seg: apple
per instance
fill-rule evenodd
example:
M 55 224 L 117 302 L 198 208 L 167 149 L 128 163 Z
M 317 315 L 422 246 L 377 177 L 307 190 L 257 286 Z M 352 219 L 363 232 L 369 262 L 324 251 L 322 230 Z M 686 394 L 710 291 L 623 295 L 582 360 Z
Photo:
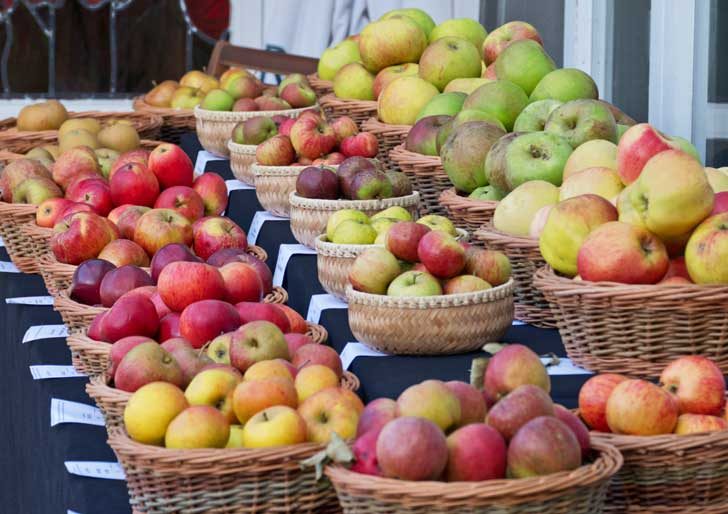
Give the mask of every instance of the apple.
M 195 192 L 202 198 L 205 210 L 205 216 L 217 216 L 223 213 L 227 207 L 228 201 L 228 194 L 227 187 L 224 180 L 217 173 L 204 173 L 196 178 L 192 186 Z
M 403 391 L 397 399 L 397 411 L 399 416 L 414 416 L 430 420 L 445 432 L 458 426 L 461 420 L 461 405 L 458 397 L 444 382 L 437 380 L 427 380 L 417 384 L 413 385 Z
M 349 187 L 350 199 L 355 200 L 366 200 L 390 198 L 393 196 L 393 187 L 392 182 L 386 173 L 377 169 L 363 169 L 355 175 L 352 179 Z
M 330 125 L 334 132 L 338 143 L 350 136 L 353 136 L 359 133 L 358 127 L 355 121 L 348 116 L 340 116 L 331 122 Z
M 229 79 L 224 89 L 234 100 L 245 99 L 243 98 L 252 99 L 257 97 L 262 94 L 263 85 L 256 77 L 248 75 L 238 75 Z
M 447 441 L 443 432 L 437 425 L 427 419 L 406 416 L 395 419 L 383 427 L 378 437 L 376 447 L 376 458 L 383 475 L 387 477 L 405 480 L 436 480 L 441 476 L 446 467 L 448 459 L 448 450 Z
M 129 204 L 147 206 L 153 206 L 160 190 L 159 184 L 155 176 L 148 168 L 141 164 L 130 162 L 116 170 L 110 181 L 110 185 L 111 197 L 115 205 Z
M 72 182 L 68 187 L 66 191 L 65 198 L 73 202 L 89 204 L 92 208 L 93 212 L 102 216 L 108 216 L 114 205 L 112 201 L 110 188 L 107 182 L 101 178 L 95 178 L 80 178 Z
M 580 445 L 576 437 L 568 426 L 556 417 L 550 416 L 540 416 L 528 422 L 518 431 L 510 442 L 507 455 L 507 472 L 509 477 L 516 478 L 522 478 L 547 475 L 560 472 L 574 470 L 581 465 L 582 457 Z
M 577 172 L 591 168 L 609 169 L 613 171 L 618 171 L 617 160 L 617 146 L 613 142 L 601 139 L 594 139 L 584 143 L 574 150 L 568 159 L 564 167 L 563 174 L 564 181 Z
M 169 264 L 173 262 L 183 261 L 201 263 L 201 259 L 193 254 L 189 247 L 179 243 L 171 243 L 159 249 L 152 258 L 150 267 L 152 279 L 156 283 L 162 270 Z
M 139 287 L 148 286 L 152 286 L 153 282 L 148 273 L 136 265 L 121 265 L 123 266 L 111 270 L 106 273 L 100 284 L 99 292 L 102 305 L 106 307 L 110 307 L 124 294 Z
M 355 290 L 361 291 L 372 294 L 386 294 L 389 285 L 401 272 L 401 267 L 396 257 L 389 251 L 383 248 L 377 247 L 367 249 L 356 258 L 349 272 L 348 279 Z
M 205 211 L 202 199 L 191 187 L 183 186 L 173 186 L 161 192 L 154 204 L 154 209 L 163 208 L 168 208 L 176 211 L 184 216 L 192 223 L 203 216 Z
M 336 172 L 326 167 L 309 166 L 303 169 L 299 174 L 296 180 L 296 193 L 305 198 L 329 199 L 334 200 L 339 198 L 339 181 Z
M 150 210 L 150 208 L 145 206 L 136 206 L 128 204 L 125 204 L 114 209 L 110 212 L 108 218 L 117 225 L 121 236 L 126 239 L 133 239 L 137 222 L 142 215 Z
M 52 228 L 62 217 L 63 211 L 74 203 L 74 202 L 64 198 L 51 198 L 40 203 L 36 212 L 36 224 L 41 227 L 48 228 Z
M 43 177 L 32 177 L 25 180 L 20 184 L 12 189 L 10 197 L 13 198 L 14 203 L 22 203 L 34 205 L 38 205 L 51 198 L 58 198 L 62 196 L 61 188 L 50 179 Z
M 198 262 L 184 261 L 173 261 L 163 267 L 158 276 L 157 285 L 161 298 L 168 307 L 174 311 L 181 312 L 194 303 L 203 300 L 220 300 L 226 297 L 227 291 L 223 277 L 218 269 L 210 265 Z
M 546 99 L 533 102 L 524 108 L 515 120 L 513 128 L 514 132 L 534 132 L 543 131 L 547 120 L 552 112 L 564 103 L 553 99 Z
M 188 219 L 172 209 L 152 209 L 141 216 L 136 223 L 133 240 L 143 248 L 149 255 L 153 255 L 159 250 L 170 243 L 180 243 L 186 245 L 192 245 L 192 228 Z
M 557 134 L 545 132 L 531 132 L 516 137 L 507 147 L 505 155 L 505 179 L 508 190 L 512 190 L 528 181 L 541 180 L 551 183 L 557 186 L 561 185 L 563 168 L 572 151 L 572 147 L 567 139 Z
M 378 434 L 387 423 L 398 417 L 397 404 L 394 400 L 387 398 L 377 398 L 366 405 L 359 418 L 357 429 L 357 437 L 360 438 L 365 434 L 370 432 Z
M 401 221 L 392 225 L 386 234 L 385 247 L 397 258 L 409 262 L 418 262 L 417 250 L 419 242 L 426 233 L 430 232 L 430 228 L 424 224 L 416 223 L 412 221 Z
M 378 99 L 383 89 L 394 80 L 406 76 L 417 76 L 419 71 L 419 65 L 416 63 L 406 63 L 402 64 L 390 66 L 381 69 L 376 75 L 373 84 L 374 99 Z
M 180 386 L 182 382 L 182 375 L 179 366 L 169 353 L 158 345 L 155 341 L 151 340 L 137 345 L 127 352 L 117 366 L 114 376 L 114 384 L 116 389 L 128 392 L 134 392 L 144 385 L 154 382 L 161 381 Z
M 506 440 L 510 440 L 524 424 L 538 416 L 554 416 L 554 407 L 550 397 L 540 386 L 526 384 L 517 387 L 501 399 L 489 410 L 486 420 L 487 424 L 499 431 Z
M 315 342 L 308 335 L 301 333 L 285 333 L 284 336 L 288 346 L 289 355 L 293 356 L 300 347 L 307 344 L 312 344 Z
M 337 174 L 341 191 L 345 198 L 351 198 L 353 193 L 352 184 L 355 177 L 361 172 L 367 170 L 377 170 L 377 167 L 372 160 L 359 156 L 355 156 L 346 159 L 340 164 L 337 170 Z M 350 212 L 352 209 L 341 209 L 346 212 Z M 332 217 L 336 215 L 335 213 Z
M 420 77 L 410 76 L 404 76 L 393 81 L 384 88 L 378 98 L 377 112 L 379 120 L 386 124 L 401 125 L 413 125 L 417 119 L 418 114 L 429 101 L 440 92 L 437 88 Z
M 243 428 L 243 445 L 247 448 L 259 448 L 285 446 L 299 444 L 306 441 L 306 425 L 303 419 L 296 410 L 288 406 L 272 406 L 261 411 L 250 418 Z
M 394 279 L 390 284 L 387 290 L 387 296 L 435 296 L 442 295 L 443 291 L 439 281 L 430 273 L 421 271 L 411 270 L 403 273 Z
M 497 400 L 503 397 L 522 385 L 536 385 L 548 393 L 550 392 L 550 379 L 547 372 L 538 355 L 529 348 L 520 344 L 508 344 L 489 359 L 484 378 L 484 389 L 492 397 Z
M 239 248 L 224 248 L 219 250 L 209 257 L 207 261 L 208 264 L 220 267 L 230 262 L 243 262 L 252 266 L 258 274 L 263 284 L 263 294 L 268 296 L 272 291 L 272 272 L 266 263 L 247 253 L 243 250 Z
M 378 149 L 378 142 L 376 137 L 374 134 L 367 132 L 362 132 L 355 135 L 344 138 L 340 143 L 341 153 L 346 157 L 359 156 L 369 158 L 377 157 Z
M 660 385 L 676 398 L 680 413 L 698 414 L 720 416 L 724 409 L 726 384 L 723 374 L 718 366 L 708 358 L 696 355 L 681 357 L 671 362 L 662 372 L 660 376 Z
M 322 365 L 310 365 L 303 368 L 296 376 L 294 381 L 294 385 L 297 392 L 299 404 L 323 389 L 339 386 L 339 379 L 333 370 L 326 366 Z
M 681 414 L 678 418 L 674 433 L 678 435 L 683 435 L 728 430 L 728 421 L 720 417 L 708 415 L 692 414 L 687 414 Z
M 208 369 L 200 372 L 193 378 L 185 390 L 185 396 L 190 405 L 207 405 L 218 409 L 225 417 L 230 424 L 238 421 L 233 410 L 233 392 L 237 385 L 241 381 L 239 377 L 222 369 Z
M 259 111 L 279 111 L 290 110 L 291 108 L 290 104 L 284 100 L 273 96 L 264 94 L 263 96 L 258 97 L 253 100 L 257 104 Z
M 359 52 L 362 62 L 370 71 L 375 72 L 389 66 L 406 63 L 414 63 L 418 62 L 427 45 L 427 36 L 417 23 L 407 16 L 399 16 L 394 18 L 382 19 L 369 23 L 361 32 L 359 38 Z
M 449 381 L 444 384 L 459 400 L 461 413 L 459 425 L 461 427 L 473 423 L 482 423 L 485 419 L 487 408 L 482 393 L 472 385 L 459 381 Z
M 165 382 L 153 382 L 140 387 L 129 399 L 124 409 L 123 419 L 125 429 L 131 438 L 139 443 L 160 446 L 164 444 L 164 436 L 171 421 L 189 406 L 182 391 L 175 385 Z
M 464 38 L 471 42 L 480 52 L 487 34 L 485 28 L 475 20 L 470 18 L 458 18 L 446 20 L 433 28 L 429 35 L 429 41 L 432 42 L 447 36 L 455 36 Z
M 242 324 L 245 324 L 254 321 L 259 321 L 261 320 L 270 322 L 277 326 L 284 334 L 290 331 L 290 323 L 285 313 L 275 305 L 269 304 L 265 304 L 254 302 L 238 302 L 235 306 L 240 316 Z
M 336 135 L 333 129 L 326 121 L 319 117 L 313 116 L 304 116 L 298 118 L 291 128 L 290 139 L 292 145 L 298 155 L 312 159 L 315 159 L 331 152 L 335 147 L 337 142 Z
M 3 198 L 6 202 L 13 202 L 12 191 L 15 188 L 27 179 L 42 177 L 47 179 L 52 180 L 52 176 L 49 170 L 40 162 L 33 159 L 18 159 L 9 162 L 0 176 L 0 189 L 2 190 Z
M 483 60 L 487 66 L 496 61 L 498 57 L 508 46 L 517 41 L 525 39 L 529 39 L 543 45 L 542 40 L 537 30 L 531 25 L 525 22 L 519 21 L 512 21 L 502 25 L 494 30 L 485 37 L 482 47 L 483 53 Z
M 145 266 L 149 266 L 149 258 L 144 250 L 138 245 L 132 241 L 125 239 L 117 239 L 106 245 L 103 250 L 99 253 L 98 258 L 109 262 L 118 267 L 126 265 Z
M 105 340 L 112 343 L 127 336 L 139 336 L 154 337 L 158 331 L 159 321 L 154 304 L 147 298 L 142 295 L 127 295 L 118 299 L 110 309 L 105 313 L 103 318 L 100 322 L 99 330 Z
M 87 334 L 89 338 L 98 341 L 102 341 L 106 342 L 108 338 L 107 339 L 106 335 L 103 330 L 103 321 L 107 313 L 108 312 L 104 311 L 96 315 L 88 327 Z
M 309 441 L 321 444 L 327 444 L 330 440 L 333 433 L 345 440 L 355 437 L 360 412 L 364 408 L 356 394 L 335 387 L 331 387 L 317 392 L 300 404 L 298 411 L 306 424 Z M 353 402 L 355 397 L 357 403 Z
M 563 102 L 567 102 L 579 99 L 597 99 L 599 95 L 597 86 L 593 79 L 586 73 L 576 68 L 565 68 L 554 70 L 543 77 L 530 94 L 530 102 L 548 99 L 554 99 Z
M 574 149 L 589 140 L 607 140 L 616 143 L 616 126 L 612 113 L 606 106 L 595 100 L 582 99 L 567 102 L 555 109 L 550 115 L 544 128 L 545 132 L 562 135 Z
M 201 259 L 206 259 L 219 250 L 225 248 L 247 248 L 247 237 L 244 231 L 234 222 L 228 218 L 224 217 L 211 217 L 201 221 L 194 231 L 194 251 Z
M 435 27 L 435 23 L 431 16 L 421 9 L 417 8 L 401 8 L 397 9 L 394 9 L 387 12 L 380 17 L 380 21 L 385 19 L 394 18 L 398 19 L 404 17 L 413 20 L 423 31 L 428 39 L 431 33 L 431 32 Z
M 251 265 L 241 262 L 233 262 L 221 267 L 219 271 L 223 278 L 227 294 L 225 298 L 227 301 L 234 304 L 243 301 L 250 301 L 254 302 L 262 300 L 263 294 L 263 284 L 256 270 Z
M 498 79 L 507 80 L 522 88 L 527 95 L 531 93 L 544 76 L 556 69 L 554 62 L 544 49 L 541 43 L 530 39 L 525 39 L 514 41 L 502 50 L 495 62 L 495 72 Z
M 608 374 L 596 375 L 588 379 L 581 388 L 578 399 L 579 413 L 581 417 L 591 429 L 600 432 L 611 432 L 606 417 L 606 410 L 607 400 L 616 386 L 628 378 L 618 374 Z
M 259 144 L 273 136 L 278 134 L 278 127 L 271 117 L 267 116 L 256 116 L 243 121 L 239 123 L 234 127 L 231 139 L 238 144 L 255 145 Z
M 200 356 L 198 351 L 192 348 L 189 342 L 180 337 L 172 337 L 162 341 L 160 346 L 170 353 L 177 362 L 182 371 L 183 379 L 182 386 L 187 387 L 197 374 L 203 371 L 203 367 L 211 361 L 206 356 Z
M 457 189 L 466 193 L 470 193 L 478 187 L 487 185 L 485 174 L 485 162 L 489 151 L 492 147 L 505 133 L 502 129 L 494 124 L 483 121 L 470 121 L 457 126 L 440 149 L 440 154 L 442 165 L 450 180 Z
M 119 364 L 127 353 L 133 348 L 143 343 L 150 342 L 156 342 L 152 339 L 145 336 L 129 336 L 118 340 L 113 344 L 109 353 L 109 358 L 110 364 L 108 372 L 109 376 L 113 377 Z
M 724 212 L 708 218 L 695 228 L 685 248 L 685 261 L 690 278 L 697 284 L 728 284 L 728 274 L 725 268 L 725 259 L 728 252 L 728 244 L 726 244 L 726 227 L 728 227 L 728 213 Z
M 479 481 L 505 478 L 507 449 L 505 441 L 497 430 L 481 422 L 474 422 L 456 430 L 447 437 L 448 458 L 445 476 L 448 482 Z
M 418 76 L 429 82 L 442 91 L 449 82 L 456 78 L 473 78 L 480 77 L 481 71 L 481 62 L 479 49 L 466 39 L 458 37 L 447 36 L 434 41 L 424 50 L 419 61 Z
M 270 138 L 257 146 L 256 151 L 256 160 L 259 164 L 269 166 L 287 166 L 294 162 L 296 157 L 296 153 L 289 137 L 280 134 Z
M 507 131 L 511 131 L 516 119 L 528 103 L 528 97 L 520 87 L 507 80 L 496 80 L 482 85 L 470 94 L 463 104 L 463 109 L 471 109 L 483 111 L 494 116 L 503 123 Z
M 198 405 L 189 407 L 183 411 L 169 424 L 165 437 L 165 447 L 172 449 L 217 448 L 224 448 L 229 438 L 230 432 L 230 427 L 225 415 L 215 408 L 208 405 Z
M 293 380 L 297 375 L 298 370 L 287 360 L 283 358 L 276 358 L 269 360 L 261 360 L 250 365 L 244 373 L 243 379 L 247 381 L 262 380 L 275 377 Z
M 463 269 L 465 265 L 465 251 L 455 238 L 439 230 L 434 230 L 427 233 L 419 240 L 417 252 L 419 261 L 423 263 L 430 273 L 439 278 L 450 278 L 460 273 Z
M 97 156 L 92 148 L 85 146 L 79 146 L 64 152 L 57 158 L 52 167 L 52 180 L 64 190 L 69 186 L 72 181 L 77 180 L 81 177 L 101 177 L 100 169 Z
M 640 123 L 629 128 L 619 140 L 616 159 L 616 167 L 625 185 L 631 184 L 637 180 L 648 161 L 657 154 L 670 149 L 679 149 L 678 143 L 672 139 L 666 136 L 647 123 Z
M 651 383 L 643 380 L 629 379 L 621 382 L 615 386 L 607 401 L 606 410 L 606 420 L 611 431 L 618 434 L 635 435 L 655 435 L 671 433 L 675 428 L 679 412 L 679 404 L 670 393 Z
M 510 279 L 511 273 L 511 265 L 510 261 L 506 255 L 499 251 L 493 250 L 485 250 L 478 248 L 469 248 L 465 253 L 466 260 L 464 270 L 467 274 L 474 275 L 494 287 L 505 283 Z
M 70 292 L 70 298 L 78 302 L 88 305 L 96 305 L 101 304 L 100 287 L 102 281 L 106 274 L 115 269 L 114 265 L 107 261 L 98 259 L 90 259 L 81 263 L 75 270 L 73 274 Z
M 578 416 L 568 409 L 561 405 L 555 403 L 554 408 L 555 416 L 571 429 L 577 440 L 581 448 L 582 458 L 586 458 L 591 450 L 591 442 L 588 428 Z
M 375 76 L 367 70 L 365 66 L 358 62 L 352 62 L 341 67 L 337 72 L 333 79 L 333 89 L 334 95 L 338 98 L 347 100 L 372 101 L 376 99 L 373 88 Z
M 560 200 L 562 200 L 584 194 L 596 194 L 610 201 L 618 197 L 623 189 L 623 185 L 617 172 L 612 169 L 601 167 L 596 167 L 592 168 L 587 168 L 572 174 L 564 180 L 560 192 Z
M 276 377 L 263 380 L 244 381 L 238 384 L 233 393 L 233 409 L 238 420 L 241 424 L 245 424 L 255 415 L 268 407 L 279 406 L 285 406 L 293 408 L 297 407 L 297 396 L 292 380 Z
M 161 189 L 166 189 L 173 186 L 184 186 L 191 187 L 193 180 L 193 173 L 194 169 L 193 164 L 188 156 L 179 146 L 169 143 L 164 143 L 159 145 L 149 154 L 148 163 L 148 169 L 154 174 L 158 181 Z
M 249 98 L 240 98 L 233 103 L 232 112 L 251 112 L 260 110 L 258 105 L 253 99 Z M 231 138 L 234 142 L 239 143 L 234 136 Z
M 291 361 L 294 366 L 300 370 L 309 365 L 323 365 L 328 367 L 333 370 L 339 379 L 343 376 L 343 370 L 341 360 L 339 356 L 334 349 L 326 345 L 312 344 L 308 344 L 298 348 L 292 356 Z
M 273 304 L 275 308 L 283 312 L 288 319 L 290 327 L 290 331 L 297 333 L 304 334 L 308 331 L 308 326 L 306 320 L 300 314 L 290 307 L 286 305 L 282 304 Z
M 333 80 L 336 73 L 341 67 L 349 63 L 360 61 L 359 49 L 358 42 L 346 39 L 335 45 L 323 51 L 317 65 L 317 73 L 322 80 Z
M 278 359 L 289 359 L 288 347 L 282 331 L 273 323 L 263 320 L 247 322 L 234 334 L 230 342 L 230 360 L 232 365 L 243 373 L 255 363 L 265 360 Z
M 86 260 L 95 258 L 107 244 L 118 237 L 118 231 L 111 223 L 96 214 L 88 212 L 78 212 L 65 217 L 55 225 L 49 243 L 50 248 L 56 258 L 63 263 L 77 265 Z
M 442 115 L 430 116 L 420 118 L 408 133 L 404 145 L 406 150 L 424 155 L 434 156 L 439 155 L 436 140 L 439 129 L 446 123 L 452 119 L 452 116 Z
M 445 281 L 442 287 L 443 294 L 449 295 L 456 294 L 476 292 L 488 289 L 492 287 L 488 282 L 474 275 L 459 275 Z
M 376 456 L 376 447 L 377 441 L 381 428 L 368 431 L 362 435 L 358 436 L 351 448 L 354 457 L 354 461 L 350 469 L 354 472 L 364 474 L 375 476 L 381 476 L 381 471 L 379 468 Z
M 230 345 L 233 339 L 236 335 L 235 331 L 231 332 L 225 333 L 216 337 L 207 345 L 206 356 L 211 360 L 216 363 L 228 365 L 231 365 L 230 356 Z
M 194 348 L 200 348 L 220 334 L 233 330 L 240 326 L 240 317 L 237 311 L 231 304 L 215 299 L 208 299 L 195 302 L 185 307 L 180 316 L 180 334 L 189 341 Z

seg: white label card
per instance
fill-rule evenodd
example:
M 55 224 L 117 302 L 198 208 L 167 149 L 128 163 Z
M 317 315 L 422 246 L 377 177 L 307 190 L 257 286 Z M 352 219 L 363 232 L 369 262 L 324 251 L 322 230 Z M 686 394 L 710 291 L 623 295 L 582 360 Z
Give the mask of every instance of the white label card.
M 273 285 L 277 286 L 281 286 L 282 284 L 288 262 L 293 255 L 298 254 L 316 254 L 316 251 L 304 245 L 298 244 L 282 244 L 279 248 L 278 257 L 273 277 Z
M 553 359 L 549 357 L 540 357 L 543 364 L 547 366 L 547 371 L 549 375 L 559 376 L 560 375 L 591 375 L 594 374 L 576 365 L 569 359 L 565 357 L 558 357 L 558 364 L 554 365 L 551 365 Z
M 33 296 L 31 297 L 25 297 L 5 298 L 6 304 L 31 305 L 44 306 L 53 306 L 53 297 L 49 296 Z
M 72 510 L 67 510 L 67 514 L 81 514 L 77 512 Z
M 252 220 L 248 231 L 247 238 L 249 244 L 256 244 L 257 239 L 262 228 L 263 223 L 267 221 L 283 221 L 289 218 L 278 217 L 266 211 L 257 211 Z
M 519 326 L 526 325 L 526 323 L 522 321 L 513 319 L 512 326 Z
M 0 237 L 0 247 L 5 247 L 4 240 L 3 241 L 2 237 Z
M 20 273 L 20 270 L 11 262 L 6 262 L 2 261 L 1 263 L 0 261 L 0 272 L 5 273 Z
M 105 425 L 104 419 L 101 411 L 97 408 L 87 404 L 52 398 L 51 402 L 50 423 L 52 427 L 63 423 L 74 423 L 101 426 Z
M 68 330 L 66 326 L 61 324 L 56 325 L 42 325 L 32 326 L 27 329 L 23 337 L 22 343 L 43 339 L 66 337 L 68 336 Z
M 316 295 L 312 295 L 307 313 L 306 320 L 311 323 L 319 323 L 322 311 L 330 309 L 344 309 L 348 308 L 348 304 L 335 296 L 328 294 L 318 294 Z
M 200 175 L 204 173 L 206 164 L 210 161 L 221 160 L 227 160 L 227 158 L 219 156 L 205 150 L 202 150 L 198 152 L 196 159 L 194 170 L 196 175 Z
M 256 188 L 241 181 L 236 179 L 225 180 L 228 194 L 235 190 L 253 190 Z
M 68 473 L 75 475 L 92 478 L 108 479 L 113 480 L 125 480 L 125 475 L 122 466 L 117 462 L 89 461 L 66 461 L 64 464 Z
M 77 371 L 73 366 L 67 365 L 29 365 L 30 372 L 34 380 L 56 379 L 61 378 L 69 378 L 84 377 L 85 375 Z
M 345 370 L 349 369 L 352 362 L 358 357 L 387 357 L 389 354 L 375 350 L 359 342 L 352 342 L 347 343 L 340 355 L 343 367 Z

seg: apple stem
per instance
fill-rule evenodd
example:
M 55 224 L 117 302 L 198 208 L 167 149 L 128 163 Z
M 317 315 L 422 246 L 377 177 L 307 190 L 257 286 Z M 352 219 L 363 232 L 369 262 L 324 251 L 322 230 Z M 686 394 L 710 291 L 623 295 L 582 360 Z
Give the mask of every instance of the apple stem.
M 264 410 L 262 413 L 263 420 L 266 422 L 269 421 L 267 414 Z

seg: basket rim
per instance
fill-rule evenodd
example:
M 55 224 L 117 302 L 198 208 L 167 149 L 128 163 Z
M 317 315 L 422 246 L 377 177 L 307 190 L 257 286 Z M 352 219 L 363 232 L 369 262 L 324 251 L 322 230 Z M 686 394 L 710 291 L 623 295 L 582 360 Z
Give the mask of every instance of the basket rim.
M 201 121 L 234 122 L 243 121 L 251 117 L 264 116 L 287 115 L 287 116 L 300 114 L 308 110 L 314 110 L 319 108 L 318 102 L 312 106 L 294 109 L 267 111 L 218 111 L 203 109 L 198 105 L 194 107 L 193 112 L 196 119 Z
M 347 254 L 350 254 L 356 252 L 362 252 L 369 248 L 376 247 L 382 248 L 386 245 L 374 244 L 339 244 L 330 242 L 326 238 L 326 234 L 323 233 L 315 237 L 315 248 L 317 252 L 325 256 L 338 257 L 343 257 Z M 458 232 L 457 240 L 462 240 L 468 236 L 469 234 L 467 230 L 456 227 L 456 231 Z
M 262 165 L 256 162 L 251 165 L 251 169 L 257 178 L 258 176 L 267 177 L 288 177 L 297 175 L 307 167 L 303 165 L 293 166 L 272 166 Z M 338 165 L 327 165 L 327 167 L 338 169 Z
M 414 191 L 407 195 L 382 199 L 358 200 L 338 199 L 334 200 L 322 199 L 312 199 L 299 196 L 296 191 L 292 191 L 289 195 L 289 201 L 292 207 L 309 210 L 316 210 L 337 211 L 343 209 L 363 209 L 367 210 L 384 209 L 390 207 L 413 203 L 415 205 L 419 204 L 420 195 L 418 191 Z
M 148 104 L 144 99 L 144 95 L 140 95 L 132 98 L 132 105 L 135 111 L 142 112 L 147 112 L 158 115 L 163 117 L 168 116 L 176 116 L 193 117 L 192 109 L 188 109 L 167 107 L 159 107 Z
M 254 155 L 258 145 L 251 145 L 241 144 L 235 143 L 232 139 L 228 139 L 227 146 L 231 154 L 238 153 L 248 155 Z
M 672 433 L 659 435 L 645 436 L 619 434 L 590 431 L 590 437 L 599 441 L 603 441 L 616 447 L 621 451 L 657 450 L 681 452 L 691 448 L 720 445 L 728 448 L 728 429 L 717 431 L 681 435 Z
M 441 203 L 449 205 L 458 205 L 458 203 L 470 206 L 478 206 L 492 208 L 494 209 L 501 201 L 495 200 L 484 200 L 461 196 L 457 192 L 455 187 L 453 187 L 443 190 L 438 199 Z
M 473 235 L 477 238 L 479 234 L 483 235 L 490 234 L 496 235 L 501 239 L 508 239 L 514 242 L 518 242 L 523 246 L 531 246 L 536 250 L 539 246 L 539 239 L 523 236 L 514 235 L 506 233 L 497 229 L 493 225 L 491 220 L 481 225 L 479 229 L 475 231 Z
M 392 296 L 372 294 L 354 290 L 350 283 L 346 288 L 346 297 L 349 305 L 360 305 L 418 310 L 424 310 L 436 308 L 455 308 L 468 305 L 474 305 L 499 300 L 513 294 L 514 282 L 512 276 L 506 283 L 485 290 L 447 295 L 427 296 Z
M 441 165 L 442 161 L 439 155 L 432 156 L 418 153 L 405 149 L 405 144 L 404 142 L 394 147 L 390 152 L 390 157 L 394 159 L 397 158 L 417 164 L 436 165 Z
M 376 110 L 378 104 L 377 100 L 362 100 L 344 99 L 338 97 L 333 93 L 328 93 L 320 98 L 319 97 L 319 102 L 323 107 L 325 103 L 326 104 L 334 105 L 332 104 L 342 104 L 352 106 L 359 106 L 363 108 Z
M 372 125 L 370 128 L 380 130 L 386 130 L 399 132 L 403 131 L 408 132 L 414 125 L 392 124 L 388 124 L 381 121 L 375 115 L 365 121 L 362 126 L 362 130 L 369 131 L 368 127 L 365 125 Z
M 95 118 L 99 117 L 104 118 L 122 118 L 126 117 L 139 118 L 147 117 L 148 119 L 142 121 L 144 125 L 141 130 L 162 126 L 164 120 L 160 115 L 152 112 L 135 110 L 126 111 L 99 111 L 95 110 L 81 111 L 68 111 L 68 119 L 90 117 Z M 47 137 L 57 137 L 58 130 L 28 131 L 21 131 L 17 129 L 17 119 L 16 123 L 4 130 L 0 131 L 0 141 L 6 138 L 27 138 L 29 139 Z

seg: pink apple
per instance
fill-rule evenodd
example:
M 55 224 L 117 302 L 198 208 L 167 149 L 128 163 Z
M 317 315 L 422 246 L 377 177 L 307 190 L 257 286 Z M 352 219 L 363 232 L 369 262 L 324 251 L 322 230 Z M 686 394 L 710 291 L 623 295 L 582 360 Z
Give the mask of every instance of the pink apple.
M 505 478 L 507 449 L 505 440 L 498 431 L 482 422 L 468 424 L 458 429 L 447 437 L 448 455 L 448 461 L 445 473 L 446 479 L 451 482 L 470 481 L 479 481 Z
M 173 262 L 183 261 L 190 262 L 203 262 L 195 255 L 194 255 L 189 247 L 183 244 L 177 243 L 172 243 L 161 248 L 155 253 L 151 261 L 151 274 L 152 278 L 156 283 L 161 272 L 167 265 Z
M 247 248 L 247 237 L 244 231 L 234 222 L 228 218 L 224 217 L 211 217 L 204 220 L 194 228 L 194 251 L 201 258 L 205 260 L 219 250 L 225 248 L 240 248 L 244 250 Z
M 449 381 L 444 384 L 459 400 L 461 414 L 459 426 L 464 426 L 473 423 L 480 423 L 484 422 L 487 410 L 485 401 L 480 391 L 470 384 L 460 381 Z
M 134 163 L 138 163 L 147 166 L 148 164 L 150 153 L 148 150 L 140 149 L 135 149 L 121 154 L 114 162 L 111 167 L 109 174 L 109 180 L 111 179 L 118 169 L 131 162 Z
M 606 407 L 608 399 L 615 387 L 623 381 L 627 380 L 627 377 L 617 374 L 600 374 L 592 377 L 584 383 L 579 393 L 578 400 L 579 412 L 581 417 L 592 430 L 603 432 L 609 432 L 611 431 L 607 423 L 606 416 Z
M 428 232 L 419 240 L 417 253 L 419 260 L 424 264 L 429 272 L 439 278 L 450 278 L 460 273 L 463 269 L 465 265 L 465 251 L 455 238 L 441 231 L 436 230 Z
M 102 177 L 93 177 L 91 178 L 85 178 L 72 182 L 66 190 L 65 197 L 74 202 L 87 204 L 92 207 L 93 211 L 101 216 L 107 216 L 114 206 L 109 185 Z
M 166 189 L 173 186 L 192 186 L 194 168 L 190 159 L 184 151 L 179 146 L 169 143 L 163 143 L 158 146 L 149 154 L 148 161 L 148 168 L 154 174 L 158 181 L 161 188 Z
M 223 278 L 227 292 L 225 299 L 229 302 L 234 304 L 242 301 L 257 302 L 261 300 L 263 296 L 263 284 L 256 270 L 251 265 L 241 262 L 232 262 L 221 267 L 219 270 Z
M 357 437 L 361 437 L 368 432 L 374 432 L 378 433 L 388 422 L 396 418 L 398 414 L 396 401 L 388 398 L 377 398 L 366 405 L 359 418 L 357 429 Z
M 369 158 L 377 157 L 378 149 L 378 140 L 374 134 L 367 132 L 362 132 L 352 136 L 350 136 L 341 141 L 340 146 L 342 154 L 346 157 L 359 156 Z
M 52 228 L 63 216 L 63 212 L 69 207 L 75 203 L 65 198 L 51 198 L 44 201 L 38 206 L 36 213 L 36 224 L 41 227 L 48 228 Z
M 111 197 L 115 205 L 131 204 L 136 205 L 153 206 L 160 190 L 158 181 L 152 172 L 142 164 L 131 162 L 117 169 L 110 182 Z
M 728 191 L 723 191 L 714 194 L 714 205 L 710 215 L 711 216 L 725 212 L 728 212 Z
M 120 339 L 113 343 L 109 356 L 110 364 L 109 375 L 113 376 L 119 364 L 125 355 L 133 348 L 144 342 L 154 342 L 154 340 L 145 336 L 130 336 Z
M 224 180 L 217 173 L 204 173 L 195 180 L 193 186 L 194 191 L 201 197 L 205 209 L 204 214 L 207 216 L 216 216 L 222 214 L 227 207 L 228 201 L 228 194 L 227 187 Z
M 681 415 L 687 413 L 720 416 L 724 411 L 726 383 L 723 374 L 718 366 L 708 358 L 696 355 L 679 357 L 665 368 L 660 376 L 660 384 L 677 399 Z
M 227 293 L 224 280 L 218 269 L 203 263 L 183 261 L 170 262 L 163 268 L 159 275 L 157 283 L 158 290 L 163 301 L 169 308 L 176 312 L 182 312 L 185 308 L 193 303 L 208 299 L 224 299 Z
M 286 117 L 278 126 L 278 133 L 285 136 L 290 137 L 290 131 L 292 127 L 296 120 L 295 118 Z
M 110 262 L 116 266 L 133 265 L 143 267 L 149 266 L 149 258 L 144 249 L 132 241 L 127 239 L 116 239 L 107 244 L 97 257 Z
M 335 120 L 330 124 L 336 136 L 337 142 L 339 144 L 345 139 L 351 136 L 353 136 L 359 133 L 359 129 L 355 121 L 348 116 L 341 116 Z
M 176 211 L 184 216 L 192 223 L 204 215 L 205 209 L 202 198 L 191 187 L 183 186 L 173 186 L 163 191 L 158 197 L 153 208 L 168 208 Z
M 288 347 L 289 351 L 289 355 L 293 355 L 298 349 L 304 345 L 309 344 L 314 344 L 314 341 L 308 335 L 299 333 L 292 333 L 294 332 L 284 334 Z
M 336 135 L 332 127 L 322 118 L 313 115 L 299 117 L 291 128 L 290 139 L 293 147 L 298 155 L 312 159 L 315 159 L 331 152 L 336 145 L 337 141 Z

